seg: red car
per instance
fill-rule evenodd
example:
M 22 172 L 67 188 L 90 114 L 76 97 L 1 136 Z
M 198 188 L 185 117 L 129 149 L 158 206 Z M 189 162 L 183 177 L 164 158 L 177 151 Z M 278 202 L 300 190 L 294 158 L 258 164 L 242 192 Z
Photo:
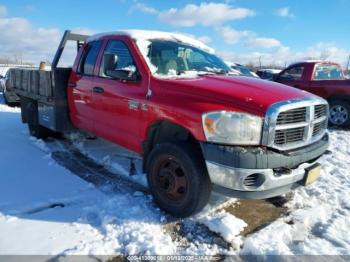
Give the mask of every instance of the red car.
M 326 99 L 330 105 L 330 114 L 329 118 L 330 124 L 341 127 L 350 127 L 350 80 L 346 79 L 340 65 L 336 63 L 324 61 L 306 61 L 304 62 L 294 63 L 280 73 L 275 77 L 275 81 L 281 83 L 301 89 L 317 95 Z
M 212 189 L 230 196 L 245 198 L 267 198 L 279 195 L 303 185 L 307 185 L 316 180 L 320 173 L 319 159 L 328 148 L 328 135 L 326 131 L 328 104 L 323 98 L 284 85 L 252 78 L 231 75 L 231 69 L 206 46 L 200 42 L 178 34 L 147 31 L 123 31 L 97 35 L 88 38 L 66 32 L 52 64 L 52 72 L 17 70 L 11 82 L 21 97 L 22 121 L 28 124 L 31 135 L 41 138 L 47 136 L 49 130 L 68 132 L 76 128 L 106 139 L 135 152 L 142 157 L 150 189 L 156 202 L 163 209 L 177 216 L 187 216 L 200 211 L 207 203 Z M 80 48 L 72 68 L 58 68 L 57 63 L 68 39 L 78 40 Z

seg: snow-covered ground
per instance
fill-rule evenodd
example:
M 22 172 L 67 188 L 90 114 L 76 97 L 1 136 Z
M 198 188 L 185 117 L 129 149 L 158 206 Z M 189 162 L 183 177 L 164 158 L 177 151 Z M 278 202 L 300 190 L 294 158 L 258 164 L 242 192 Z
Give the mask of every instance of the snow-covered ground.
M 321 176 L 317 182 L 309 187 L 296 190 L 293 198 L 286 204 L 291 213 L 287 216 L 278 220 L 256 233 L 248 237 L 245 241 L 242 251 L 243 254 L 309 254 L 350 255 L 350 142 L 350 131 L 332 130 L 330 133 L 330 149 L 333 153 L 328 155 L 323 165 Z
M 297 190 L 292 198 L 287 202 L 288 214 L 278 219 L 264 228 L 243 238 L 239 233 L 247 226 L 244 221 L 224 211 L 222 207 L 235 204 L 237 200 L 230 200 L 214 195 L 206 209 L 197 216 L 182 220 L 177 220 L 160 211 L 153 203 L 146 186 L 144 178 L 139 173 L 139 162 L 132 154 L 102 140 L 86 140 L 78 135 L 71 136 L 71 141 L 65 140 L 59 141 L 53 140 L 46 142 L 30 138 L 26 126 L 20 122 L 20 109 L 8 107 L 2 104 L 0 97 L 0 255 L 15 254 L 47 254 L 51 255 L 66 254 L 120 255 L 133 254 L 198 254 L 202 255 L 229 254 L 350 254 L 350 146 L 350 131 L 331 131 L 331 149 L 333 153 L 327 157 L 320 180 L 310 187 Z M 136 175 L 128 177 L 129 171 L 134 170 Z
M 47 254 L 51 255 L 64 254 L 87 254 L 106 255 L 129 254 L 175 254 L 179 252 L 185 254 L 214 254 L 222 252 L 235 252 L 231 250 L 221 250 L 218 246 L 195 240 L 191 243 L 186 243 L 186 248 L 182 248 L 183 244 L 171 239 L 171 235 L 166 229 L 169 222 L 167 216 L 154 205 L 150 196 L 129 186 L 128 180 L 120 180 L 118 184 L 112 183 L 102 183 L 94 177 L 106 172 L 95 172 L 99 168 L 93 169 L 81 170 L 76 165 L 77 171 L 73 173 L 60 165 L 53 159 L 59 159 L 57 152 L 66 153 L 64 142 L 58 144 L 53 141 L 48 143 L 29 137 L 27 127 L 20 122 L 20 110 L 0 104 L 0 135 L 1 139 L 0 160 L 0 255 L 27 254 Z M 84 153 L 90 154 L 98 159 L 98 152 L 106 152 L 114 146 L 102 141 L 88 141 L 82 145 L 77 142 L 75 146 L 80 147 Z M 224 218 L 229 221 L 232 216 L 228 214 L 218 217 L 214 214 L 212 219 L 206 219 L 203 223 L 210 223 L 215 219 L 219 221 Z M 82 176 L 81 171 L 93 179 L 90 183 L 80 178 L 77 174 Z M 236 228 L 233 236 L 239 234 L 241 224 Z M 111 160 L 100 154 L 103 161 L 110 162 Z M 197 223 L 189 218 L 187 226 Z M 206 214 L 201 216 L 196 220 L 208 218 Z M 220 227 L 216 225 L 216 230 L 220 231 Z M 93 185 L 95 179 L 98 186 Z M 72 157 L 72 155 L 62 155 Z

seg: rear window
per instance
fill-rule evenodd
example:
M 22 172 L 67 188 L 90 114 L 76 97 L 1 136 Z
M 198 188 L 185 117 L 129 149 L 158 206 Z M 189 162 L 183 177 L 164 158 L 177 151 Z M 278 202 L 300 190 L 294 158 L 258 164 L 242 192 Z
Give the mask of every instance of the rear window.
M 78 69 L 78 73 L 85 75 L 93 75 L 94 68 L 99 52 L 101 44 L 101 41 L 96 41 L 90 43 L 86 46 L 79 65 Z
M 340 66 L 332 64 L 317 64 L 315 68 L 313 79 L 316 80 L 343 80 L 344 78 L 344 76 L 341 68 L 340 67 Z

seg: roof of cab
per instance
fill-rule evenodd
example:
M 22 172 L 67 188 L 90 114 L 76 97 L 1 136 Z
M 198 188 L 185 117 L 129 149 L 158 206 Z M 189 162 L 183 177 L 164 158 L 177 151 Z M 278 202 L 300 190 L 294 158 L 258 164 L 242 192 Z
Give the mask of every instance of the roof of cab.
M 99 40 L 107 36 L 126 36 L 130 37 L 138 42 L 142 42 L 151 40 L 160 39 L 179 42 L 187 44 L 207 51 L 214 54 L 214 49 L 209 47 L 200 41 L 193 38 L 189 36 L 177 33 L 165 32 L 160 31 L 142 30 L 138 30 L 132 29 L 130 30 L 121 30 L 93 35 L 87 38 L 87 42 Z
M 288 67 L 293 66 L 300 64 L 317 64 L 315 63 L 320 64 L 331 64 L 338 65 L 338 63 L 330 61 L 322 60 L 300 60 L 302 61 L 298 61 L 290 64 Z

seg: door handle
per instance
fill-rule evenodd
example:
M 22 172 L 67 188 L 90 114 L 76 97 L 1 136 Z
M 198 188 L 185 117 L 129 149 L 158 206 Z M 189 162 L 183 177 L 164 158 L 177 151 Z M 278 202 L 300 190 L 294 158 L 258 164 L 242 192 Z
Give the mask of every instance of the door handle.
M 77 84 L 74 82 L 69 82 L 68 85 L 68 87 L 72 87 L 73 88 L 77 87 Z
M 100 87 L 94 87 L 93 90 L 94 93 L 103 93 L 104 91 L 104 89 Z

